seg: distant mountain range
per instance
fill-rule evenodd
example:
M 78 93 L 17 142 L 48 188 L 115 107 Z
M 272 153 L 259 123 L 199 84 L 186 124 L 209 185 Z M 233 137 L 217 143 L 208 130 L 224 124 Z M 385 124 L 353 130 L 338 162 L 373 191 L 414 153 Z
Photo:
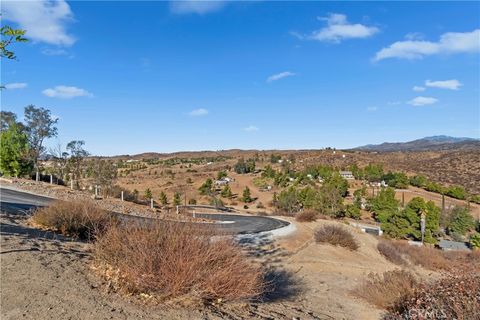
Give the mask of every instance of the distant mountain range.
M 441 150 L 464 149 L 480 148 L 480 140 L 466 137 L 454 137 L 443 135 L 439 135 L 437 136 L 432 136 L 406 142 L 399 142 L 391 143 L 387 142 L 377 145 L 371 144 L 355 148 L 352 150 L 369 151 L 384 152 L 407 151 L 436 151 Z

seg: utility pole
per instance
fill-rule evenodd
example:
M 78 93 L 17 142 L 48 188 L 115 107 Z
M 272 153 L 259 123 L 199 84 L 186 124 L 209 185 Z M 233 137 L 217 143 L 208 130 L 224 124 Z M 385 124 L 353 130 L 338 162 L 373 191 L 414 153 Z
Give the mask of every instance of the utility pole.
M 426 218 L 424 212 L 421 212 L 421 221 L 420 219 L 421 225 L 421 237 L 422 245 L 424 242 L 424 238 L 426 226 Z
M 445 196 L 442 192 L 442 205 L 441 203 L 442 207 L 442 212 L 444 215 L 445 211 Z
M 404 209 L 405 205 L 405 194 L 406 193 L 402 192 L 402 206 Z

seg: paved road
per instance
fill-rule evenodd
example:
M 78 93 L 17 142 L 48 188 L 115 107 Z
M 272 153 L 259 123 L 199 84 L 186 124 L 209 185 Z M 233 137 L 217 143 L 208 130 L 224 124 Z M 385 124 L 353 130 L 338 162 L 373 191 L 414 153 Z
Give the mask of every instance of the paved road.
M 218 214 L 196 213 L 197 217 L 213 220 L 219 222 L 214 225 L 224 232 L 238 234 L 249 234 L 274 230 L 288 225 L 288 222 L 268 217 L 250 216 L 246 216 L 230 214 Z M 45 206 L 54 201 L 54 199 L 19 191 L 0 187 L 0 205 L 3 210 L 11 210 L 19 212 L 24 212 L 39 206 Z M 126 219 L 140 220 L 138 219 L 146 220 L 150 218 L 145 218 L 123 215 Z

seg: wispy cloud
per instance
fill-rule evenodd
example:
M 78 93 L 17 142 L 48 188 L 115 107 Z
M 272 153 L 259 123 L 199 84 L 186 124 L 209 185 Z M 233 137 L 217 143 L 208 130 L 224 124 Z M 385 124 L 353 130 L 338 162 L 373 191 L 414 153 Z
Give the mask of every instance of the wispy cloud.
M 69 99 L 77 97 L 93 97 L 93 94 L 84 89 L 73 86 L 68 86 L 60 85 L 53 88 L 49 88 L 42 91 L 43 94 L 48 97 L 54 98 Z
M 5 88 L 9 90 L 20 89 L 26 88 L 29 85 L 26 83 L 10 83 L 5 85 Z
M 55 45 L 70 46 L 74 44 L 75 38 L 66 32 L 66 27 L 69 22 L 73 21 L 73 14 L 67 2 L 63 0 L 54 1 L 48 0 L 38 0 L 36 1 L 2 1 L 2 9 L 5 19 L 19 24 L 20 28 L 28 30 L 27 37 L 35 41 L 43 42 Z
M 45 48 L 41 50 L 42 54 L 49 56 L 57 56 L 68 55 L 68 53 L 66 50 L 62 49 L 55 49 L 49 48 Z
M 214 1 L 194 0 L 189 1 L 170 1 L 170 11 L 175 14 L 197 14 L 201 15 L 209 13 L 218 11 L 226 5 L 226 1 Z
M 454 90 L 458 90 L 463 84 L 458 81 L 459 80 L 453 79 L 452 80 L 436 81 L 426 80 L 425 82 L 425 86 L 429 87 L 445 89 Z
M 370 112 L 374 112 L 378 110 L 378 107 L 374 106 L 369 106 L 371 107 L 367 107 L 367 111 Z
M 275 81 L 288 77 L 297 75 L 295 73 L 288 71 L 284 71 L 286 72 L 283 72 L 269 76 L 266 81 L 269 83 Z
M 364 24 L 355 23 L 355 24 L 348 22 L 346 14 L 332 13 L 325 17 L 319 17 L 318 19 L 322 21 L 326 21 L 327 26 L 321 29 L 314 31 L 310 35 L 305 35 L 295 32 L 290 33 L 298 38 L 303 39 L 337 43 L 347 39 L 357 39 L 368 38 L 380 31 L 377 27 L 362 25 Z
M 422 92 L 426 90 L 426 88 L 421 86 L 414 86 L 412 89 L 413 91 L 418 92 Z
M 413 106 L 420 106 L 431 105 L 437 103 L 439 100 L 435 98 L 431 97 L 427 97 L 419 96 L 407 102 L 409 104 Z
M 201 108 L 193 110 L 188 113 L 189 116 L 194 117 L 206 116 L 209 112 L 208 110 L 203 108 Z
M 260 130 L 258 127 L 251 125 L 242 129 L 244 130 L 242 131 L 249 132 L 256 132 Z
M 387 102 L 388 105 L 393 106 L 394 106 L 402 104 L 402 102 L 400 101 L 391 101 Z
M 452 32 L 441 34 L 439 41 L 436 42 L 420 40 L 408 40 L 396 42 L 385 48 L 384 48 L 377 52 L 373 60 L 378 61 L 389 58 L 412 59 L 420 59 L 426 56 L 432 55 L 443 54 L 468 53 L 480 52 L 480 29 L 473 30 L 475 31 L 462 33 Z

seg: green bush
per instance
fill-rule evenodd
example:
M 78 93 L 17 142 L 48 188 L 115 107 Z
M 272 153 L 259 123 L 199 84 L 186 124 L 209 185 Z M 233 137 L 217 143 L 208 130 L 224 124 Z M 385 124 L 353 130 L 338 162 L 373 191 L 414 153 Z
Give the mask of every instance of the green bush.
M 359 208 L 355 205 L 347 205 L 346 210 L 346 216 L 357 220 L 361 218 L 361 213 L 360 208 Z
M 470 240 L 469 242 L 471 247 L 476 249 L 480 249 L 480 233 L 476 233 L 470 236 Z

